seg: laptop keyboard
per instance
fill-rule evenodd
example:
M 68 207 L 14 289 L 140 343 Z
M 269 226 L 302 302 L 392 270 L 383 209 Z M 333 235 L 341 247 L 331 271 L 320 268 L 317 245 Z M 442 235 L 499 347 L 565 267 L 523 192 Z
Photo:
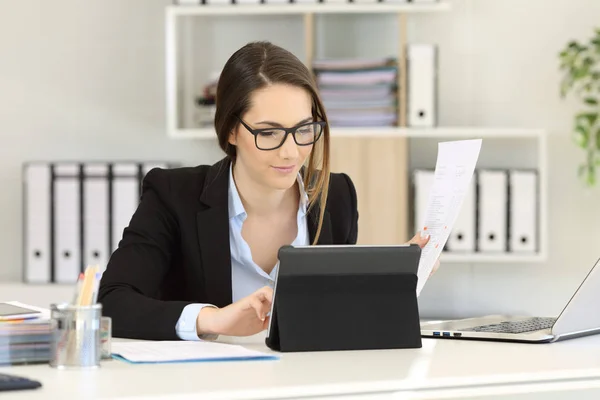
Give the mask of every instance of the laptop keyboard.
M 510 333 L 515 334 L 536 331 L 551 328 L 556 320 L 556 318 L 548 318 L 535 317 L 519 321 L 505 321 L 495 324 L 482 325 L 467 329 L 462 329 L 465 331 L 486 332 L 501 333 Z

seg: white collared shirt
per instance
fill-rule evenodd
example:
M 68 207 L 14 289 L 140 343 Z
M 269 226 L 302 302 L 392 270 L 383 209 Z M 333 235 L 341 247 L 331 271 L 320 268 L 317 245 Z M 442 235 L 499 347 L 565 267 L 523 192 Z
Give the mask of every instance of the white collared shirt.
M 233 178 L 232 163 L 229 172 L 228 206 L 229 218 L 229 231 L 231 260 L 232 292 L 232 301 L 235 302 L 253 293 L 264 286 L 273 287 L 279 264 L 276 264 L 269 275 L 253 261 L 250 247 L 242 236 L 242 226 L 247 216 Z M 176 328 L 177 335 L 184 340 L 202 340 L 198 336 L 196 329 L 196 318 L 201 309 L 209 304 L 194 303 L 185 307 L 177 323 Z M 306 245 L 310 244 L 306 215 L 308 202 L 308 196 L 305 190 L 301 175 L 299 173 L 297 179 L 300 191 L 300 198 L 297 216 L 297 235 L 291 245 Z

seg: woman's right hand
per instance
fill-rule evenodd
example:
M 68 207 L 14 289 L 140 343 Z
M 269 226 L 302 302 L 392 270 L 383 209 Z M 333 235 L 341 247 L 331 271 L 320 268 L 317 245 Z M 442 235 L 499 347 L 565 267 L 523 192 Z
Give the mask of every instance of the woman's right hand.
M 267 316 L 271 309 L 271 305 L 273 300 L 273 291 L 270 287 L 265 286 L 250 295 L 231 304 L 223 308 L 204 307 L 199 313 L 196 321 L 197 331 L 199 335 L 206 334 L 214 334 L 230 336 L 248 336 L 256 334 L 264 330 L 268 327 L 270 317 Z

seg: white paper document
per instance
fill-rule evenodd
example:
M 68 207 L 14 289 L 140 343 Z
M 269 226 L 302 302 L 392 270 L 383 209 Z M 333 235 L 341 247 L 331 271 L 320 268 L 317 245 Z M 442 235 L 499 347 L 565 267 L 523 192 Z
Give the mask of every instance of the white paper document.
M 438 143 L 438 154 L 433 182 L 424 216 L 419 219 L 425 223 L 419 229 L 423 232 L 430 235 L 430 240 L 422 250 L 418 272 L 417 296 L 419 296 L 428 278 L 448 239 L 458 215 L 471 182 L 482 144 L 481 138 L 473 140 L 465 140 Z
M 183 341 L 145 341 L 117 342 L 113 341 L 112 346 L 112 351 L 113 355 L 132 363 L 162 363 L 185 362 L 220 361 L 242 360 L 279 359 L 276 355 L 250 350 L 238 345 L 233 345 L 213 342 Z

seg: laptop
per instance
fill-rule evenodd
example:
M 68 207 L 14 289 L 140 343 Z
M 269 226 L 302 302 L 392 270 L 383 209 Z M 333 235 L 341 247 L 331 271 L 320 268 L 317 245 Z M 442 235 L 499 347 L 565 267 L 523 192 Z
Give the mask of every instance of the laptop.
M 454 339 L 470 339 L 541 343 L 547 343 L 600 333 L 600 313 L 596 311 L 600 302 L 600 259 L 598 259 L 561 312 L 557 317 L 536 317 L 500 315 L 493 315 L 477 318 L 471 318 L 433 323 L 421 323 L 421 336 L 426 337 Z

